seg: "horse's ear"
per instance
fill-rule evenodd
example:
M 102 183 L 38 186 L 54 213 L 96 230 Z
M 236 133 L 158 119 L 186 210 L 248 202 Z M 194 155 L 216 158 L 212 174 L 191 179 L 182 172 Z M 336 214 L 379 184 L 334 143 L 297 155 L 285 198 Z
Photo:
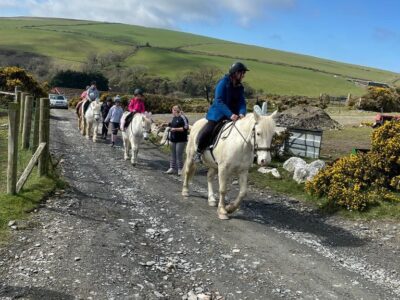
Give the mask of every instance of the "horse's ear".
M 267 101 L 263 102 L 261 112 L 262 110 L 262 115 L 266 115 L 267 113 L 267 102 L 265 102 Z
M 258 106 L 260 105 L 254 105 L 253 110 L 255 112 L 259 115 L 262 115 L 262 111 L 260 107 Z
M 275 110 L 270 116 L 272 119 L 276 121 L 279 115 L 278 110 Z
M 260 114 L 259 114 L 255 111 L 254 110 L 253 114 L 256 122 L 258 122 L 259 118 L 260 118 Z

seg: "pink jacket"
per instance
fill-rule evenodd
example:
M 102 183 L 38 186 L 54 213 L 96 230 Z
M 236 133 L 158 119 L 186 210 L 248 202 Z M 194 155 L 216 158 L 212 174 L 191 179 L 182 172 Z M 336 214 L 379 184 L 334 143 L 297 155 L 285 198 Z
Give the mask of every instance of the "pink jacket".
M 86 90 L 82 92 L 80 96 L 81 99 L 86 99 L 87 94 L 87 90 Z
M 141 99 L 137 98 L 132 98 L 128 106 L 128 110 L 131 112 L 136 111 L 134 112 L 143 113 L 145 112 L 145 108 L 144 103 Z

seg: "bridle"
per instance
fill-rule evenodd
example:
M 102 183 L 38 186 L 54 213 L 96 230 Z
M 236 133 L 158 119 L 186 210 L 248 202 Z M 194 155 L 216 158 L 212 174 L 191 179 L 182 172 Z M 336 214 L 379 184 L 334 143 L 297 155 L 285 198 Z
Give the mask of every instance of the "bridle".
M 143 133 L 151 134 L 151 128 L 147 129 L 146 128 L 145 124 L 144 123 L 146 122 L 145 119 L 142 119 L 142 129 Z M 133 119 L 132 117 L 131 123 L 129 125 L 131 133 L 132 137 L 133 135 L 133 130 L 131 125 L 133 121 Z
M 143 132 L 148 133 L 146 134 L 150 134 L 151 132 L 151 127 L 148 129 L 146 129 L 146 125 L 145 124 L 146 120 L 144 118 L 142 121 L 142 128 Z
M 251 134 L 253 139 L 253 152 L 255 157 L 258 157 L 257 152 L 262 151 L 271 152 L 271 147 L 259 147 L 257 141 L 255 129 L 257 122 L 255 122 L 254 126 L 253 126 Z M 250 142 L 245 138 L 237 127 L 235 123 L 237 122 L 235 120 L 233 123 L 233 127 L 235 127 L 239 134 L 247 144 L 248 143 Z
M 255 125 L 253 127 L 252 131 L 254 146 L 254 152 L 255 156 L 257 156 L 257 152 L 260 151 L 261 151 L 271 152 L 271 147 L 259 147 L 256 140 L 256 136 L 255 127 L 257 124 L 256 122 Z

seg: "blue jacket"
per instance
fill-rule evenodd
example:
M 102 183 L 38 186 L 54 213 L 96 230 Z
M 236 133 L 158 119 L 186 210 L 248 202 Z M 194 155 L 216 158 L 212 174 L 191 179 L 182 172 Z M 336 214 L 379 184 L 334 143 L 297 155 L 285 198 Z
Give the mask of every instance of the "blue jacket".
M 242 85 L 237 87 L 233 87 L 229 75 L 225 75 L 218 83 L 215 90 L 215 95 L 213 103 L 209 109 L 205 119 L 218 122 L 223 119 L 229 119 L 234 114 L 238 114 L 246 115 L 246 104 L 244 96 L 244 89 Z

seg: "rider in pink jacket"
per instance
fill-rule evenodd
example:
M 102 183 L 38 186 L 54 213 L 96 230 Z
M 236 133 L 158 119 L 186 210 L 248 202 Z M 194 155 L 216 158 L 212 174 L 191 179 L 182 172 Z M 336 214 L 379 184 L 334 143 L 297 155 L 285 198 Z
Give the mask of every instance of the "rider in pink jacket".
M 124 114 L 122 118 L 121 117 L 120 127 L 122 131 L 124 131 L 131 121 L 136 113 L 145 113 L 144 97 L 143 92 L 141 89 L 135 89 L 134 94 L 134 98 L 131 99 L 128 105 L 129 114 Z
M 143 92 L 141 89 L 137 89 L 134 91 L 134 95 L 135 97 L 131 99 L 129 104 L 128 107 L 128 111 L 136 113 L 136 112 L 140 113 L 144 113 L 145 112 L 144 97 Z

